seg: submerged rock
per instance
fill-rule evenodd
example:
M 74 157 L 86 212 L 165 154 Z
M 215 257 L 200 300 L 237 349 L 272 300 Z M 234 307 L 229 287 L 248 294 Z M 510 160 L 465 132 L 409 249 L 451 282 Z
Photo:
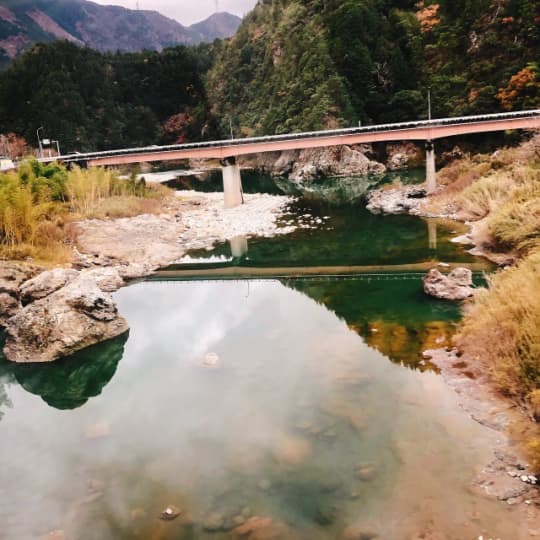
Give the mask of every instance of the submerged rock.
M 375 532 L 364 527 L 365 526 L 355 524 L 347 527 L 343 530 L 340 536 L 340 540 L 376 540 L 380 536 Z
M 474 292 L 472 277 L 472 272 L 466 268 L 456 268 L 447 275 L 444 275 L 436 269 L 431 269 L 426 275 L 423 280 L 424 287 L 424 291 L 430 295 L 440 299 L 458 301 L 473 296 Z
M 6 329 L 7 338 L 4 352 L 8 360 L 15 362 L 48 362 L 74 353 L 91 345 L 119 336 L 128 330 L 128 325 L 124 318 L 120 316 L 111 295 L 102 291 L 92 280 L 82 277 L 44 298 L 26 306 L 7 322 Z
M 177 518 L 181 514 L 181 510 L 173 505 L 170 505 L 162 511 L 160 515 L 160 519 L 167 521 L 171 521 Z

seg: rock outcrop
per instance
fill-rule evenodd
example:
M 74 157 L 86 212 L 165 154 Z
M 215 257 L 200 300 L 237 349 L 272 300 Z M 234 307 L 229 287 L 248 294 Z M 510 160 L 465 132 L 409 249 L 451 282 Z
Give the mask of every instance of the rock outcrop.
M 242 166 L 251 167 L 274 176 L 286 177 L 297 183 L 309 182 L 318 178 L 342 176 L 362 176 L 382 174 L 386 173 L 386 167 L 381 163 L 370 159 L 371 149 L 369 145 L 347 146 L 333 147 L 318 149 L 306 149 L 264 154 L 251 158 L 244 158 L 241 162 Z
M 426 275 L 423 280 L 424 287 L 424 291 L 428 294 L 437 298 L 446 300 L 459 301 L 464 300 L 469 297 L 473 296 L 474 292 L 472 277 L 472 273 L 470 269 L 460 267 L 453 270 L 447 275 L 443 274 L 436 269 L 431 269 Z
M 48 362 L 74 353 L 87 347 L 120 335 L 128 330 L 127 322 L 120 316 L 110 293 L 103 291 L 98 285 L 99 279 L 87 273 L 81 273 L 67 285 L 44 297 L 30 303 L 8 320 L 6 326 L 6 343 L 4 352 L 8 360 L 16 362 Z M 104 284 L 110 285 L 108 278 Z
M 372 191 L 367 195 L 367 204 L 366 208 L 373 213 L 395 214 L 412 212 L 418 209 L 421 201 L 427 194 L 422 186 L 413 185 L 401 186 L 401 185 L 394 188 L 385 188 Z
M 20 288 L 21 284 L 37 275 L 42 269 L 36 266 L 12 262 L 0 262 L 0 327 L 4 327 L 9 319 L 15 315 L 22 307 L 20 296 Z
M 403 142 L 401 143 L 390 143 L 386 145 L 387 160 L 386 165 L 387 169 L 391 171 L 396 171 L 416 167 L 422 166 L 424 162 L 424 155 L 420 147 L 413 143 L 409 142 Z
M 21 300 L 24 305 L 28 304 L 36 300 L 42 299 L 71 282 L 78 276 L 78 271 L 64 268 L 56 268 L 52 270 L 43 272 L 35 277 L 27 281 L 21 286 L 20 291 Z

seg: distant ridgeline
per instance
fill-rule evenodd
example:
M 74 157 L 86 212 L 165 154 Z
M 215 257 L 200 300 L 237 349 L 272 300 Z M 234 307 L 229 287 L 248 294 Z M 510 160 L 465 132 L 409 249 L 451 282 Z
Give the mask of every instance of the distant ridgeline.
M 195 140 L 229 136 L 231 123 L 235 136 L 278 133 L 423 118 L 427 116 L 427 91 L 431 90 L 434 117 L 496 112 L 540 106 L 540 4 L 535 0 L 339 0 L 260 0 L 255 9 L 246 17 L 233 38 L 204 45 L 168 48 L 161 52 L 121 53 L 100 53 L 69 42 L 75 39 L 97 46 L 104 43 L 99 25 L 87 26 L 83 41 L 78 16 L 70 20 L 59 18 L 68 0 L 37 0 L 31 3 L 35 11 L 24 11 L 25 0 L 2 0 L 0 7 L 0 47 L 9 29 L 25 17 L 43 30 L 44 13 L 72 36 L 51 44 L 34 46 L 0 76 L 0 132 L 16 132 L 35 146 L 35 129 L 44 125 L 43 136 L 61 141 L 63 151 L 78 151 Z M 75 13 L 100 7 L 82 0 L 69 0 Z M 131 12 L 148 18 L 152 12 Z M 111 44 L 123 48 L 121 38 Z M 45 38 L 36 34 L 32 40 Z
M 238 17 L 227 13 L 217 13 L 202 22 L 187 27 L 154 11 L 128 9 L 117 6 L 104 6 L 84 0 L 0 0 L 0 69 L 7 66 L 15 57 L 35 43 L 53 41 L 58 39 L 67 40 L 80 45 L 85 45 L 100 51 L 115 51 L 133 52 L 145 50 L 161 50 L 166 47 L 182 44 L 192 45 L 232 36 L 242 20 Z

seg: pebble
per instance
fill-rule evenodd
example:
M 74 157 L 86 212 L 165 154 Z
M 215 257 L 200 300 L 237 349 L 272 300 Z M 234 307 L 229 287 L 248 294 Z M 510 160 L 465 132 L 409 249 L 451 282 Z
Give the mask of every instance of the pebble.
M 204 357 L 203 365 L 209 367 L 215 367 L 217 366 L 219 361 L 219 357 L 217 353 L 211 352 L 206 354 L 205 359 Z
M 172 505 L 171 505 L 161 512 L 160 517 L 161 519 L 169 521 L 176 519 L 181 513 L 181 510 L 176 507 Z
M 202 525 L 203 529 L 207 531 L 212 532 L 220 530 L 223 526 L 225 522 L 225 519 L 223 515 L 217 512 L 213 512 L 205 519 Z
M 268 491 L 271 487 L 271 483 L 269 480 L 265 479 L 261 480 L 260 480 L 257 485 L 262 491 Z

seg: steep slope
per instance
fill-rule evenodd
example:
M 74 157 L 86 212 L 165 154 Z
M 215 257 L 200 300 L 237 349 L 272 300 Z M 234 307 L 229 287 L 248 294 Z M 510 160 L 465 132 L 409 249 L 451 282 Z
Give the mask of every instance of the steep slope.
M 540 4 L 533 0 L 386 0 L 264 0 L 247 16 L 232 40 L 221 45 L 215 64 L 207 79 L 207 89 L 214 112 L 219 119 L 223 136 L 228 132 L 229 118 L 238 134 L 264 134 L 342 126 L 423 118 L 427 117 L 427 92 L 431 89 L 434 116 L 459 115 L 539 106 L 540 100 L 540 85 L 538 61 L 540 57 Z
M 212 41 L 218 37 L 228 37 L 236 31 L 241 19 L 227 13 L 219 13 L 191 27 L 187 27 L 154 11 L 141 11 L 131 10 L 116 6 L 103 6 L 84 0 L 0 0 L 0 67 L 4 67 L 21 52 L 36 42 L 48 42 L 57 39 L 65 39 L 80 45 L 85 45 L 100 51 L 119 51 L 133 52 L 143 50 L 158 50 L 178 44 L 195 44 L 205 41 Z

